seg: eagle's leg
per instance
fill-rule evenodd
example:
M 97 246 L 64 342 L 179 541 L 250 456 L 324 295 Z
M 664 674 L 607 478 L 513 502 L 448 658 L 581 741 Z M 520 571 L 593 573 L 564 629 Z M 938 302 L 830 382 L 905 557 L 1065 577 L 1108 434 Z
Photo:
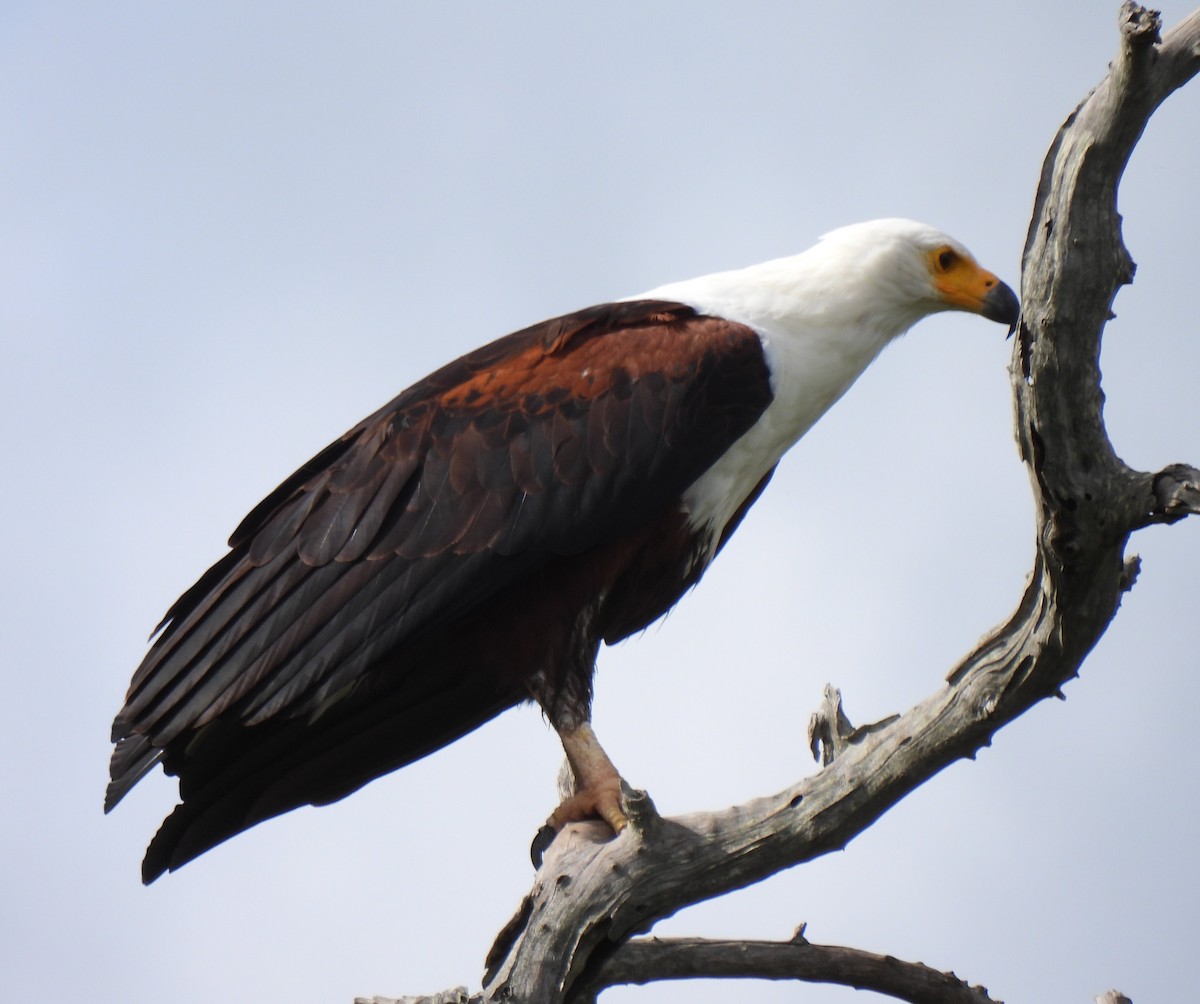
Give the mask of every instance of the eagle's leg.
M 567 759 L 574 775 L 574 793 L 565 799 L 548 819 L 548 825 L 557 832 L 568 823 L 599 817 L 609 824 L 615 833 L 620 833 L 629 823 L 621 807 L 621 777 L 600 745 L 589 723 L 585 721 L 575 727 L 558 729 Z

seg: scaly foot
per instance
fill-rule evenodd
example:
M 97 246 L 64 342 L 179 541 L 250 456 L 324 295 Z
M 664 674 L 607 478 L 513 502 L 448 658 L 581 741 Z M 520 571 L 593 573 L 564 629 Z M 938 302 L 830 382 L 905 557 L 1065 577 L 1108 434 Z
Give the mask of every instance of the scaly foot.
M 574 792 L 564 799 L 535 837 L 530 851 L 535 867 L 540 867 L 543 854 L 559 831 L 569 823 L 593 819 L 604 820 L 617 835 L 628 826 L 628 820 L 621 806 L 621 778 L 599 744 L 589 724 L 585 722 L 572 729 L 560 729 L 559 733 L 574 777 Z
M 620 777 L 614 774 L 611 778 L 604 778 L 585 789 L 577 792 L 563 801 L 536 834 L 530 848 L 531 859 L 535 868 L 541 868 L 543 856 L 563 827 L 570 823 L 597 819 L 602 820 L 612 828 L 615 836 L 628 826 L 628 820 L 620 806 Z
M 618 835 L 629 823 L 621 807 L 621 778 L 615 773 L 594 779 L 591 783 L 563 801 L 549 818 L 546 824 L 559 831 L 568 823 L 597 818 L 604 820 Z

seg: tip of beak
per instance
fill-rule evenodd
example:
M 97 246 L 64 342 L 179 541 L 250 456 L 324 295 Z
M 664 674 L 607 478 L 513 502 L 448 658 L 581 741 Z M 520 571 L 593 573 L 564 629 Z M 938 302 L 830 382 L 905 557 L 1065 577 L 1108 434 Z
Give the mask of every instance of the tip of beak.
M 1001 281 L 986 294 L 982 302 L 981 315 L 989 319 L 1009 325 L 1009 337 L 1015 332 L 1020 312 L 1020 305 L 1017 296 L 1009 286 Z

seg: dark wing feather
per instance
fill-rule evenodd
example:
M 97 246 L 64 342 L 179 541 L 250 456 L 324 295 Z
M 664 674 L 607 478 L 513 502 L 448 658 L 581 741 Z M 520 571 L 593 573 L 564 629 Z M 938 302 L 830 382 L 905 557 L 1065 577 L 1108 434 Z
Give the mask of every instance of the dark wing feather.
M 347 695 L 375 687 L 372 669 L 390 659 L 390 705 L 376 697 L 370 728 L 406 715 L 402 702 L 437 705 L 440 719 L 423 718 L 410 751 L 393 754 L 394 766 L 437 747 L 500 710 L 495 694 L 470 699 L 467 685 L 410 679 L 395 669 L 395 654 L 438 634 L 545 562 L 592 548 L 655 518 L 756 420 L 772 396 L 761 346 L 753 331 L 673 303 L 636 301 L 597 307 L 525 329 L 464 356 L 410 388 L 304 465 L 252 511 L 230 537 L 231 550 L 171 607 L 115 722 L 110 806 L 164 754 L 167 769 L 180 774 L 183 797 L 205 777 L 221 775 L 220 753 L 205 767 L 206 729 L 237 736 L 271 726 L 271 749 L 300 751 L 318 733 L 311 721 L 333 730 Z M 266 755 L 246 750 L 241 784 L 264 787 L 271 768 L 259 777 L 251 766 Z M 461 721 L 456 721 L 449 692 L 460 692 Z M 368 714 L 346 703 L 345 719 Z

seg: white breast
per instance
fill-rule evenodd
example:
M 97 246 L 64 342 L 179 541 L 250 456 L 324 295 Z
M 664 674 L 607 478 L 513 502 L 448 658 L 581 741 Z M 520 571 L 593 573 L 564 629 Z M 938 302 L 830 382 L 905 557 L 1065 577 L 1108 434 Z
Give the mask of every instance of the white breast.
M 710 535 L 710 560 L 723 528 L 766 473 L 774 467 L 786 451 L 838 400 L 891 339 L 909 326 L 916 317 L 866 311 L 826 288 L 832 280 L 822 269 L 800 267 L 806 254 L 745 269 L 662 286 L 642 296 L 676 300 L 707 314 L 746 324 L 759 334 L 771 375 L 774 399 L 756 423 L 723 456 L 685 491 L 682 501 L 692 527 Z
M 713 548 L 723 528 L 761 479 L 804 434 L 839 399 L 881 350 L 885 341 L 856 345 L 857 351 L 847 353 L 844 341 L 819 330 L 810 330 L 802 337 L 757 328 L 772 375 L 772 388 L 776 396 L 758 421 L 707 471 L 683 493 L 683 503 L 692 526 L 712 534 Z

